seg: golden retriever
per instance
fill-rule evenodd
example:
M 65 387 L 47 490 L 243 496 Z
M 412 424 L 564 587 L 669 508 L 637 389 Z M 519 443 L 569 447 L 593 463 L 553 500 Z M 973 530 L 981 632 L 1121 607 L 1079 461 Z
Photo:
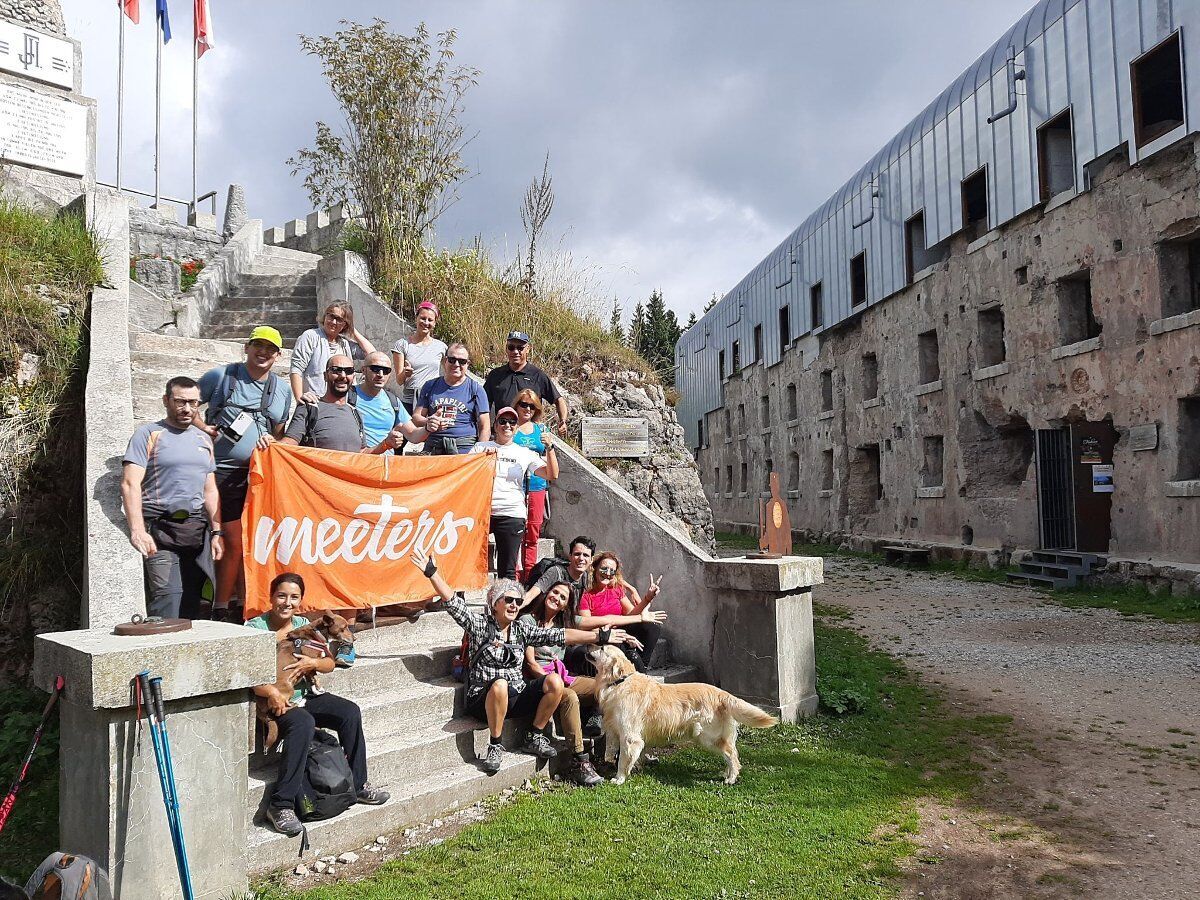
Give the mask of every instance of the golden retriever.
M 597 697 L 602 713 L 606 744 L 605 761 L 614 762 L 620 749 L 617 774 L 612 780 L 614 784 L 623 784 L 646 745 L 656 746 L 681 738 L 692 739 L 710 751 L 723 755 L 726 761 L 725 784 L 735 784 L 741 769 L 736 746 L 738 723 L 759 729 L 777 725 L 778 719 L 723 690 L 704 683 L 661 684 L 649 676 L 636 673 L 634 665 L 616 647 L 595 645 L 586 653 L 597 672 Z

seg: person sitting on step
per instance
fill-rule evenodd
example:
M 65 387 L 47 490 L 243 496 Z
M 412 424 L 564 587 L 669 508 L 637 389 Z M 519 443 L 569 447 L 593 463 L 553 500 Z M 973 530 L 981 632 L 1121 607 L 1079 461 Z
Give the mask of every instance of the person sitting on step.
M 524 653 L 528 646 L 624 643 L 634 639 L 621 629 L 601 628 L 591 631 L 568 628 L 547 628 L 515 621 L 524 597 L 520 583 L 510 579 L 498 579 L 487 589 L 487 611 L 474 614 L 438 573 L 435 559 L 419 548 L 411 554 L 411 560 L 426 576 L 450 615 L 468 634 L 465 712 L 486 722 L 491 740 L 481 768 L 492 774 L 502 767 L 503 753 L 501 735 L 505 718 L 532 716 L 532 722 L 521 750 L 547 760 L 558 755 L 546 734 L 551 718 L 567 696 L 562 676 L 552 673 L 526 681 L 523 674 Z M 573 728 L 579 729 L 577 697 Z
M 622 578 L 620 559 L 612 551 L 603 551 L 595 556 L 592 561 L 590 586 L 581 596 L 575 620 L 576 627 L 587 630 L 603 627 L 620 626 L 639 639 L 645 650 L 625 646 L 621 648 L 639 672 L 646 672 L 650 658 L 661 634 L 661 624 L 666 618 L 666 612 L 649 610 L 650 603 L 659 596 L 660 577 L 657 582 L 651 574 L 649 587 L 644 597 Z M 567 661 L 572 670 L 590 674 L 592 670 L 590 664 L 575 655 Z

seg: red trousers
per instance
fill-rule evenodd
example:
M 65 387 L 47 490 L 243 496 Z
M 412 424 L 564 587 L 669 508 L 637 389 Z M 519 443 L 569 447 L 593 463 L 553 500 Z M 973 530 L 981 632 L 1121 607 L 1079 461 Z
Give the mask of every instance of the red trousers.
M 522 580 L 527 573 L 531 571 L 537 560 L 538 541 L 544 524 L 547 493 L 546 489 L 538 491 L 530 491 L 527 495 L 528 516 L 522 544 L 519 576 Z

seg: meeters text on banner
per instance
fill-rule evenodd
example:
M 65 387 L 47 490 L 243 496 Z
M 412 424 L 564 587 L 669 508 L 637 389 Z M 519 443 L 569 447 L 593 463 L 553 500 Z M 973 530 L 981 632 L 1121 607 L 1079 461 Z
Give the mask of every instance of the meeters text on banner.
M 306 582 L 304 610 L 372 607 L 429 598 L 429 582 L 408 559 L 418 546 L 436 555 L 441 573 L 456 590 L 475 590 L 486 586 L 489 518 L 495 460 L 488 454 L 456 456 L 379 456 L 295 447 L 276 443 L 254 454 L 250 468 L 250 488 L 242 520 L 247 617 L 268 611 L 270 581 L 281 572 L 298 572 Z

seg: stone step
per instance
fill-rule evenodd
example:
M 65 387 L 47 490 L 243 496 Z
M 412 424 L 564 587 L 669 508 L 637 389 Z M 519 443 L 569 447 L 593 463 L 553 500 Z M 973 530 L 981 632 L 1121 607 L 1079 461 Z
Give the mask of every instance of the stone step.
M 170 354 L 197 359 L 209 358 L 216 364 L 240 361 L 244 358 L 244 340 L 230 341 L 185 337 L 147 332 L 130 332 L 130 352 L 141 351 Z
M 220 340 L 245 340 L 247 333 L 244 325 L 206 325 L 201 327 L 201 335 L 203 339 Z M 286 346 L 293 345 L 302 333 L 315 325 L 311 320 L 303 325 L 294 325 L 276 326 Z
M 306 304 L 298 308 L 288 308 L 273 301 L 268 308 L 231 309 L 223 305 L 213 312 L 207 328 L 235 328 L 247 336 L 251 330 L 259 325 L 268 324 L 278 329 L 282 334 L 285 329 L 298 328 L 305 330 L 315 326 L 316 304 Z
M 260 291 L 267 292 L 278 290 L 306 290 L 316 292 L 316 280 L 315 275 L 302 273 L 283 274 L 273 273 L 265 273 L 255 274 L 252 270 L 242 274 L 230 288 L 231 293 Z
M 215 360 L 210 357 L 193 357 L 162 352 L 134 351 L 131 355 L 132 366 L 135 376 L 139 373 L 160 374 L 170 377 L 177 374 L 189 375 L 194 378 L 216 366 L 226 365 L 233 360 Z M 272 370 L 277 374 L 286 377 L 289 372 L 286 359 L 274 365 Z M 287 350 L 280 357 L 291 356 Z M 239 353 L 238 362 L 244 354 Z
M 306 276 L 314 277 L 314 267 L 287 261 L 264 260 L 260 257 L 253 262 L 247 271 L 243 273 L 242 278 L 260 276 L 279 276 L 295 280 Z
M 256 260 L 264 260 L 288 262 L 295 264 L 306 264 L 314 268 L 323 258 L 320 254 L 316 254 L 270 245 L 265 245 Z
M 441 816 L 537 776 L 538 764 L 534 758 L 518 754 L 506 754 L 502 767 L 495 775 L 486 775 L 473 763 L 461 762 L 425 776 L 398 781 L 388 786 L 393 797 L 383 806 L 357 805 L 334 819 L 311 823 L 307 827 L 312 852 L 305 860 L 361 847 L 380 835 Z M 296 865 L 300 838 L 288 838 L 252 822 L 247 830 L 247 863 L 251 876 L 260 876 L 280 868 Z
M 221 298 L 218 309 L 224 310 L 268 307 L 277 304 L 284 308 L 290 307 L 316 310 L 316 295 L 312 292 L 288 292 L 256 289 L 248 293 L 243 292 L 233 293 Z

